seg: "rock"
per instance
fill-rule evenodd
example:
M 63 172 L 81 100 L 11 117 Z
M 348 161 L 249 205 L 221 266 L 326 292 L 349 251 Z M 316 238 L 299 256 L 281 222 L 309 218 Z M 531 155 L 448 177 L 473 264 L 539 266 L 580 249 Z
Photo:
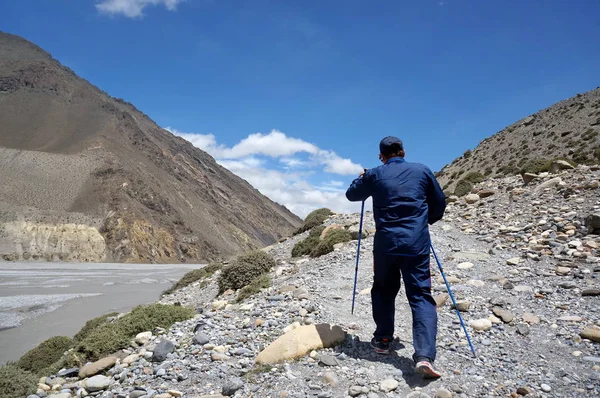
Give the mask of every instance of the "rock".
M 528 323 L 531 324 L 539 324 L 540 322 L 540 318 L 534 314 L 529 313 L 525 313 L 524 315 L 523 313 L 523 321 Z
M 493 190 L 487 189 L 483 189 L 477 193 L 481 199 L 486 198 L 494 195 L 497 193 Z
M 37 395 L 30 395 L 28 396 L 26 397 L 28 398 L 41 398 Z M 67 397 L 65 396 L 60 398 L 70 398 L 71 395 L 69 393 L 69 396 Z M 55 396 L 56 398 L 56 395 Z
M 272 364 L 277 363 L 283 360 L 296 358 L 305 355 L 312 350 L 323 348 L 330 348 L 341 342 L 345 339 L 345 332 L 338 326 L 333 326 L 326 324 L 319 324 L 317 325 L 306 325 L 285 334 L 276 340 L 258 355 L 255 362 L 258 364 Z
M 468 269 L 474 267 L 474 264 L 470 262 L 461 262 L 463 263 L 459 263 L 457 267 L 459 269 Z
M 540 386 L 542 390 L 542 391 L 546 392 L 550 392 L 551 391 L 551 387 L 549 385 L 545 384 L 541 384 L 541 386 Z
M 450 296 L 446 293 L 442 293 L 435 296 L 434 295 L 434 299 L 436 302 L 437 307 L 441 307 L 442 306 L 446 303 Z
M 596 328 L 587 328 L 580 332 L 580 334 L 581 338 L 590 340 L 596 342 L 600 342 L 600 329 Z
M 530 331 L 529 327 L 525 324 L 518 324 L 517 327 L 517 332 L 522 335 L 525 336 L 529 335 Z
M 420 391 L 414 391 L 407 395 L 406 394 L 406 398 L 430 398 L 430 396 Z
M 555 271 L 556 274 L 560 276 L 564 276 L 569 274 L 570 270 L 570 268 L 566 267 L 557 267 Z
M 492 312 L 504 322 L 506 323 L 510 323 L 514 319 L 514 315 L 509 311 L 501 308 L 499 307 L 494 307 Z
M 531 125 L 535 122 L 536 118 L 534 115 L 530 115 L 532 116 L 529 116 L 524 119 L 522 124 L 525 126 L 527 126 Z
M 228 359 L 228 356 L 224 354 L 215 352 L 211 354 L 211 357 L 212 361 L 224 361 Z
M 222 395 L 227 396 L 231 396 L 235 394 L 236 392 L 244 387 L 244 383 L 240 378 L 236 377 L 233 377 L 230 379 L 223 385 L 222 390 Z
M 134 390 L 129 394 L 129 398 L 139 398 L 144 396 L 148 394 L 147 393 L 145 390 Z
M 527 184 L 535 179 L 539 178 L 539 176 L 535 174 L 531 173 L 524 173 L 522 176 L 524 183 Z
M 440 388 L 436 391 L 435 398 L 452 398 L 452 392 L 444 388 Z
M 153 351 L 152 362 L 162 362 L 166 360 L 168 355 L 174 351 L 175 347 L 174 342 L 167 340 L 161 340 Z
M 551 179 L 544 182 L 535 188 L 532 193 L 533 196 L 537 196 L 544 192 L 547 189 L 556 186 L 562 182 L 562 180 L 560 177 L 556 177 Z
M 478 202 L 480 200 L 480 196 L 476 194 L 469 194 L 465 196 L 465 202 L 469 204 L 473 204 Z
M 302 325 L 298 322 L 294 322 L 283 329 L 283 332 L 286 333 L 287 333 L 295 329 L 296 329 Z
M 336 373 L 330 372 L 324 372 L 323 377 L 323 382 L 328 385 L 335 386 L 337 386 L 339 384 L 339 380 L 335 374 Z
M 129 365 L 137 361 L 140 357 L 140 355 L 138 354 L 131 354 L 123 359 L 121 362 L 121 363 Z
M 66 369 L 62 370 L 59 372 L 57 374 L 58 377 L 64 377 L 68 378 L 73 377 L 77 377 L 79 373 L 79 368 L 69 368 L 71 369 Z
M 348 393 L 351 397 L 356 397 L 362 394 L 362 388 L 363 387 L 354 385 L 349 388 Z
M 144 345 L 148 343 L 150 340 L 152 336 L 152 332 L 148 331 L 147 332 L 143 332 L 136 335 L 135 340 L 136 343 L 140 345 Z
M 221 310 L 225 308 L 227 306 L 228 302 L 226 301 L 214 301 L 211 306 L 212 310 L 215 311 Z
M 521 262 L 521 258 L 517 257 L 515 257 L 507 260 L 506 263 L 509 265 L 515 266 L 520 264 Z
M 556 319 L 560 321 L 571 322 L 580 322 L 584 319 L 580 318 L 582 317 L 576 316 L 566 315 L 568 316 L 562 316 Z
M 53 388 L 57 386 L 61 386 L 66 383 L 66 380 L 63 378 L 59 377 L 51 379 L 47 383 L 48 385 Z
M 319 356 L 319 363 L 320 363 L 326 366 L 337 366 L 340 364 L 339 363 L 338 359 L 332 356 L 323 354 Z
M 571 165 L 571 164 L 564 160 L 556 160 L 551 163 L 550 168 L 550 173 L 555 174 L 560 171 L 563 170 L 570 169 L 574 169 L 575 167 Z
M 344 228 L 340 225 L 336 224 L 332 224 L 328 226 L 321 232 L 320 239 L 323 240 L 326 234 L 333 230 L 339 229 L 343 229 Z M 355 231 L 358 233 L 358 230 Z
M 485 284 L 485 282 L 480 280 L 472 280 L 474 279 L 467 281 L 467 285 L 469 286 L 478 287 L 483 287 Z
M 474 329 L 480 331 L 486 331 L 491 329 L 492 327 L 492 323 L 490 320 L 486 319 L 476 319 L 478 320 L 474 320 L 470 321 L 469 325 Z
M 456 301 L 456 306 L 459 311 L 464 312 L 468 312 L 471 304 L 469 301 L 463 300 L 458 300 L 460 301 Z
M 210 339 L 210 337 L 204 333 L 202 332 L 197 332 L 193 339 L 194 344 L 201 345 L 203 345 L 209 343 Z
M 388 392 L 396 390 L 399 385 L 398 381 L 392 378 L 390 378 L 383 380 L 380 384 L 380 390 L 387 393 Z
M 83 379 L 88 377 L 93 376 L 105 370 L 114 366 L 117 361 L 117 357 L 113 356 L 109 356 L 111 357 L 106 357 L 95 362 L 90 364 L 88 364 L 81 368 L 79 372 L 79 378 Z
M 57 393 L 59 394 L 55 394 L 51 395 L 51 398 L 72 398 L 72 397 L 71 393 Z M 34 396 L 30 396 L 28 398 L 32 397 Z
M 459 197 L 455 195 L 451 195 L 447 198 L 447 202 L 449 203 L 453 203 L 458 201 L 459 199 Z
M 587 290 L 583 290 L 581 294 L 585 297 L 586 296 L 600 296 L 600 289 L 585 289 Z
M 593 232 L 596 230 L 600 230 L 600 213 L 589 214 L 585 219 L 585 225 L 588 229 L 588 232 Z
M 110 386 L 111 380 L 109 377 L 104 376 L 100 375 L 97 375 L 90 378 L 85 381 L 85 387 L 87 391 L 92 392 L 101 391 L 106 389 Z
M 516 392 L 517 392 L 518 395 L 525 396 L 531 393 L 533 391 L 528 387 L 519 387 Z
M 178 398 L 182 397 L 184 394 L 182 392 L 175 390 L 168 390 L 167 392 L 170 396 Z

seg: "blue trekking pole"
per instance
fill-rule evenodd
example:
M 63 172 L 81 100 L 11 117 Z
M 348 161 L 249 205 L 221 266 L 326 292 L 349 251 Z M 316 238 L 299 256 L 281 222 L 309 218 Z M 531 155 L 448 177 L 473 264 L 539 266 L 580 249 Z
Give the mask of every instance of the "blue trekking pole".
M 453 295 L 448 282 L 444 273 L 442 265 L 437 256 L 432 244 L 431 245 L 431 249 L 437 263 L 442 276 L 445 282 L 447 289 L 459 318 L 460 322 L 465 333 L 472 352 L 475 358 L 476 356 L 475 350 L 471 341 L 467 330 L 462 318 L 459 310 L 457 306 Z
M 355 304 L 355 300 L 357 280 L 359 261 L 360 250 L 362 234 L 363 221 L 364 209 L 365 201 L 362 202 L 359 230 L 358 241 L 358 246 L 356 260 L 355 274 L 354 283 L 353 296 L 352 305 L 352 309 L 351 313 L 353 314 Z

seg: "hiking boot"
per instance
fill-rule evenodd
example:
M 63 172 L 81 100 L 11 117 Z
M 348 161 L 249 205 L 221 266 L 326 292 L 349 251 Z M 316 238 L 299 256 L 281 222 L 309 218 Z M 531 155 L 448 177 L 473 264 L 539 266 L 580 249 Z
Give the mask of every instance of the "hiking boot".
M 419 358 L 416 364 L 416 371 L 421 374 L 422 374 L 424 378 L 438 378 L 442 376 L 442 374 L 435 370 L 431 362 L 428 358 Z
M 390 340 L 386 338 L 383 338 L 379 340 L 376 340 L 376 338 L 373 338 L 370 343 L 372 348 L 374 349 L 376 353 L 381 354 L 389 354 L 390 352 Z

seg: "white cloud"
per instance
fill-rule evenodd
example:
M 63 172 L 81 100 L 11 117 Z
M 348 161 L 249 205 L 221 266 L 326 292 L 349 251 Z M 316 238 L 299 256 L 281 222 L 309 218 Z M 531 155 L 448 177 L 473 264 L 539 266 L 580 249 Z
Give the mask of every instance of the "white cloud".
M 101 12 L 109 14 L 122 14 L 130 18 L 141 17 L 143 11 L 147 6 L 151 5 L 155 6 L 160 5 L 164 5 L 169 10 L 174 11 L 177 5 L 184 0 L 103 0 L 96 5 L 96 8 Z
M 316 185 L 309 183 L 309 177 L 319 177 L 318 173 L 328 173 L 354 177 L 362 170 L 361 166 L 341 157 L 332 151 L 322 149 L 315 145 L 294 137 L 289 137 L 280 131 L 274 130 L 268 134 L 251 134 L 230 148 L 218 143 L 213 134 L 195 134 L 185 133 L 171 127 L 165 129 L 187 140 L 197 147 L 204 150 L 216 158 L 219 164 L 246 180 L 263 194 L 274 201 L 284 205 L 297 215 L 304 217 L 315 208 L 328 207 L 334 211 L 343 213 L 360 211 L 360 203 L 349 202 L 345 196 L 346 187 L 351 181 L 332 180 Z M 293 155 L 308 154 L 307 160 Z M 267 161 L 273 158 L 277 161 Z M 281 171 L 282 166 L 285 171 Z

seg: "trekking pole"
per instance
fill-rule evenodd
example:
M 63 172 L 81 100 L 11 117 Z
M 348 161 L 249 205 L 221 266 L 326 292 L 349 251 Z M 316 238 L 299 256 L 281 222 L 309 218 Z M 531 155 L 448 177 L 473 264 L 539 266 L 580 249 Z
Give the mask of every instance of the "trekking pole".
M 356 292 L 357 278 L 359 262 L 360 250 L 362 234 L 363 221 L 364 209 L 365 201 L 362 202 L 359 230 L 358 239 L 358 246 L 356 260 L 355 274 L 354 283 L 353 295 L 352 304 L 352 309 L 351 313 L 353 314 L 354 309 L 355 305 L 355 298 Z
M 447 289 L 459 318 L 461 324 L 466 336 L 472 352 L 475 358 L 476 356 L 475 350 L 461 315 L 459 310 L 457 306 L 453 295 L 451 289 L 444 273 L 442 265 L 438 258 L 436 253 L 433 247 L 433 244 L 431 244 L 431 249 L 437 263 L 442 276 L 446 285 Z

